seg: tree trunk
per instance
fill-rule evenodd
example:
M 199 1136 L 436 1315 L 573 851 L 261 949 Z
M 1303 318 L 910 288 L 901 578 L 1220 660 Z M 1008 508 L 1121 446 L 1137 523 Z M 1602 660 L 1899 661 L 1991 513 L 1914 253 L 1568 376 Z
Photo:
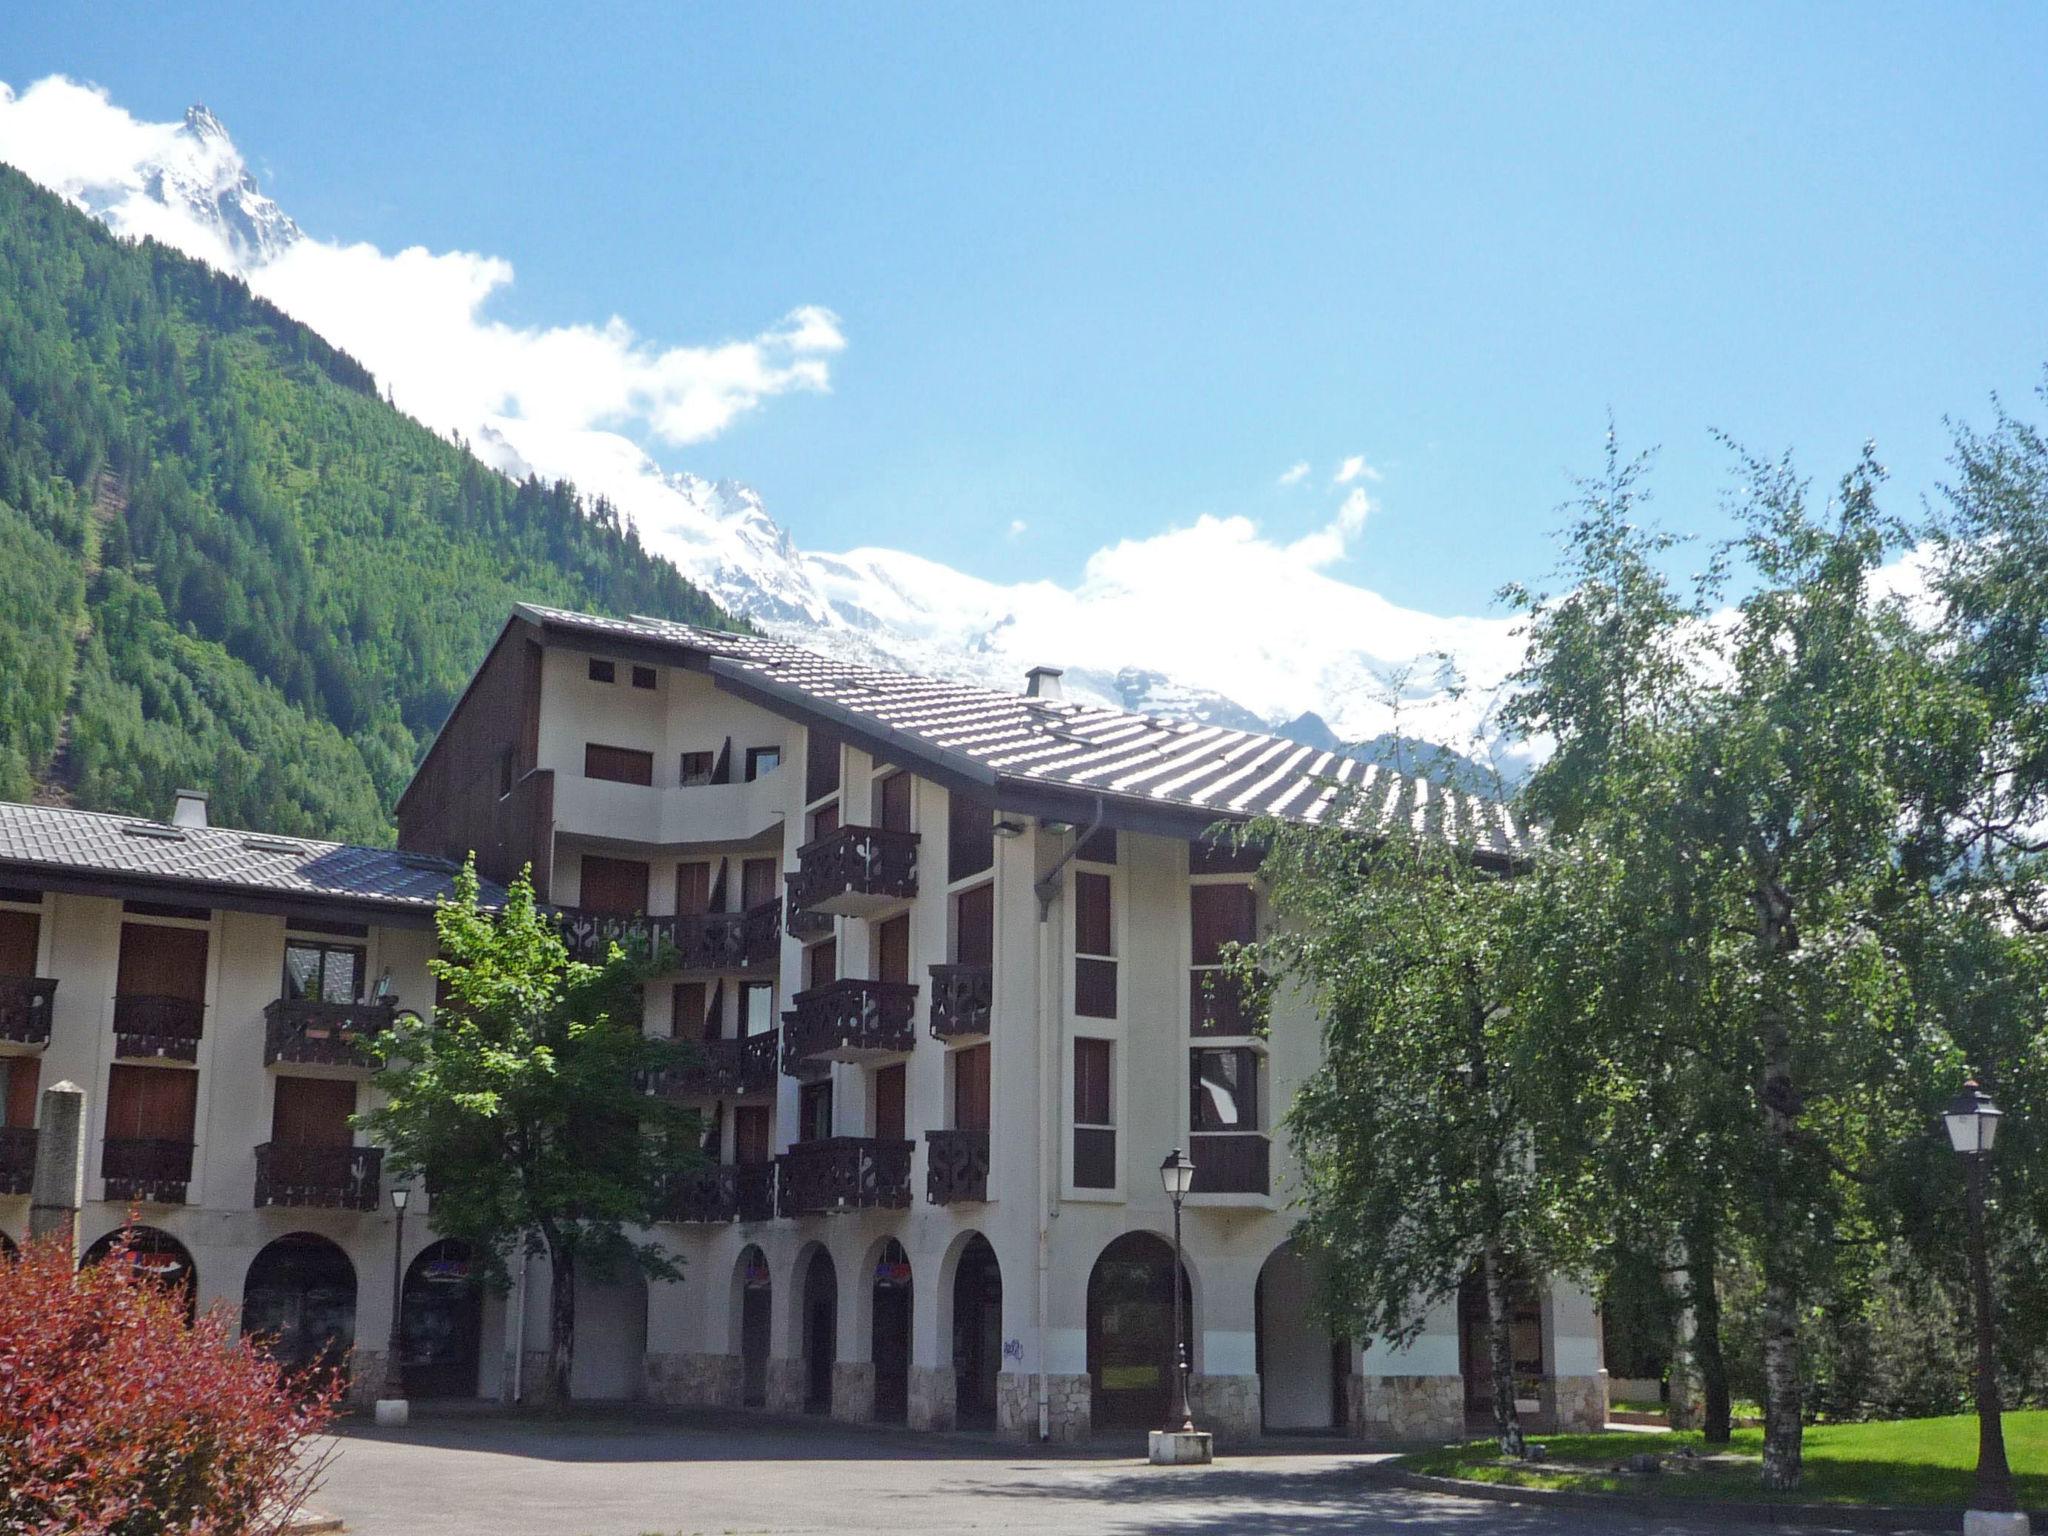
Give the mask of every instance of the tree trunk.
M 1765 1246 L 1762 1316 L 1765 1394 L 1764 1487 L 1780 1492 L 1797 1487 L 1802 1473 L 1803 1408 L 1798 1337 L 1798 1295 L 1787 1271 L 1790 1265 L 1775 1243 Z M 1774 1219 L 1767 1205 L 1766 1220 Z
M 551 1281 L 549 1346 L 544 1385 L 544 1400 L 550 1409 L 564 1409 L 570 1401 L 570 1382 L 573 1359 L 575 1311 L 575 1274 L 573 1256 L 565 1252 L 558 1242 L 549 1242 Z
M 1721 1338 L 1721 1305 L 1718 1292 L 1718 1223 L 1711 1209 L 1702 1208 L 1689 1225 L 1687 1238 L 1688 1286 L 1687 1300 L 1692 1322 L 1691 1357 L 1702 1395 L 1701 1433 L 1706 1444 L 1729 1444 L 1733 1428 L 1727 1369 Z
M 1497 1242 L 1490 1240 L 1484 1245 L 1482 1261 L 1488 1308 L 1488 1338 L 1492 1380 L 1494 1421 L 1502 1455 L 1518 1458 L 1525 1456 L 1526 1446 L 1516 1407 L 1512 1337 L 1512 1301 L 1504 1257 Z
M 1785 1199 L 1792 1181 L 1790 1162 L 1802 1099 L 1792 1071 L 1791 1027 L 1771 973 L 1798 945 L 1789 893 L 1770 880 L 1756 889 L 1757 943 L 1763 998 L 1760 1012 L 1761 1076 L 1757 1091 L 1763 1118 L 1764 1185 L 1761 1209 L 1763 1228 L 1760 1257 L 1763 1281 L 1761 1312 L 1765 1393 L 1763 1486 L 1772 1491 L 1790 1491 L 1801 1482 L 1803 1421 L 1798 1329 L 1800 1290 L 1796 1249 L 1798 1213 Z

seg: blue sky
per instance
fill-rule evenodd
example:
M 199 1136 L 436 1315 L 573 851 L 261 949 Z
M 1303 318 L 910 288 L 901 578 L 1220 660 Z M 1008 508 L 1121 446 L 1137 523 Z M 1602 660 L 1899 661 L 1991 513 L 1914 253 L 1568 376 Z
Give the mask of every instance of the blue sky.
M 1629 445 L 1662 445 L 1657 507 L 1680 527 L 1714 529 L 1726 462 L 1710 427 L 1832 475 L 1875 436 L 1904 509 L 1940 477 L 1946 412 L 1982 420 L 1993 390 L 2030 407 L 2048 347 L 2048 14 L 2039 7 L 1507 7 L 611 7 L 598 19 L 555 4 L 425 8 L 16 4 L 0 20 L 0 76 L 18 86 L 55 71 L 97 83 L 136 116 L 162 120 L 203 99 L 225 120 L 271 193 L 315 236 L 502 255 L 519 274 L 492 313 L 535 326 L 620 314 L 661 344 L 747 336 L 798 304 L 828 306 L 846 334 L 829 393 L 779 396 L 707 443 L 656 449 L 666 464 L 748 480 L 806 546 L 896 545 L 992 578 L 1072 577 L 1091 550 L 1213 513 L 1243 513 L 1284 539 L 1329 523 L 1336 464 L 1360 453 L 1378 470 L 1371 520 L 1334 573 L 1433 612 L 1481 612 L 1502 580 L 1540 576 L 1570 475 L 1595 469 L 1610 409 Z

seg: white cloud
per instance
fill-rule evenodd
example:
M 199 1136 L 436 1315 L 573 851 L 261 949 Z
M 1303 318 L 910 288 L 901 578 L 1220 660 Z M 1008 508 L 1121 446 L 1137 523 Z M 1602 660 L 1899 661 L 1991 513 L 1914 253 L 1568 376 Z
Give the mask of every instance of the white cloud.
M 1310 474 L 1310 465 L 1304 459 L 1293 464 L 1278 477 L 1278 484 L 1284 487 L 1298 484 Z
M 1380 472 L 1371 466 L 1362 455 L 1353 455 L 1345 458 L 1333 476 L 1332 485 L 1347 485 L 1361 478 L 1376 482 L 1382 479 Z
M 1012 520 L 1007 526 L 1007 536 L 1012 539 L 1020 538 L 1028 529 L 1028 524 L 1026 520 L 1020 518 Z

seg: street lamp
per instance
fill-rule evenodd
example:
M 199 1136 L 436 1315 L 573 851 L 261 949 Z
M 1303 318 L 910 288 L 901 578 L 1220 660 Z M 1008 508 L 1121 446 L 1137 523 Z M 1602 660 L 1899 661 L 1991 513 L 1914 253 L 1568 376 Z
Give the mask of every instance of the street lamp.
M 389 1193 L 396 1220 L 393 1252 L 390 1324 L 383 1399 L 377 1404 L 378 1421 L 403 1423 L 405 1419 L 405 1393 L 401 1360 L 402 1346 L 402 1275 L 405 1215 L 411 1192 L 409 1184 L 394 1184 Z M 386 1403 L 395 1405 L 387 1410 Z
M 1160 1174 L 1164 1190 L 1172 1202 L 1174 1222 L 1174 1272 L 1172 1278 L 1173 1312 L 1173 1332 L 1176 1366 L 1176 1406 L 1173 1416 L 1180 1420 L 1179 1430 L 1184 1433 L 1194 1431 L 1188 1399 L 1188 1363 L 1182 1312 L 1182 1206 L 1195 1178 L 1195 1164 L 1177 1146 L 1160 1165 Z
M 1965 1516 L 1965 1531 L 1972 1536 L 2012 1533 L 2022 1536 L 2030 1529 L 2026 1515 L 2018 1511 L 2002 1431 L 2002 1413 L 1993 1335 L 1992 1292 L 1985 1228 L 1986 1167 L 2003 1114 L 1973 1078 L 1947 1107 L 1943 1116 L 1953 1149 L 1964 1159 L 1967 1179 L 1969 1252 L 1976 1337 L 1976 1393 L 1980 1432 L 1977 1474 L 1971 1507 Z

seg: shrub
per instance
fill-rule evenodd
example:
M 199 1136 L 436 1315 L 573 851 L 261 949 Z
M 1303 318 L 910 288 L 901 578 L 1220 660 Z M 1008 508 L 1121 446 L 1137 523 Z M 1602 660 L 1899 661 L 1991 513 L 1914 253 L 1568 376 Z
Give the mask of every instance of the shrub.
M 185 1297 L 146 1276 L 122 1241 L 102 1262 L 75 1273 L 67 1250 L 54 1242 L 33 1244 L 11 1263 L 0 1263 L 0 1531 L 35 1536 L 61 1532 L 90 1536 L 151 1536 L 171 1532 L 208 1536 L 254 1536 L 279 1530 L 304 1502 L 322 1467 L 307 1443 L 331 1418 L 337 1386 L 332 1380 L 286 1376 L 255 1340 L 235 1339 L 229 1313 L 217 1307 L 187 1325 Z

